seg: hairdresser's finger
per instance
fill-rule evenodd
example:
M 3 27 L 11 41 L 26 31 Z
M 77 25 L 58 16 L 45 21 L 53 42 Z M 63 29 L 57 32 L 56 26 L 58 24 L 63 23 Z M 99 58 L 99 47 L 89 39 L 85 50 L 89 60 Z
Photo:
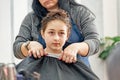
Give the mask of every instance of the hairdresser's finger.
M 37 58 L 37 51 L 33 50 L 32 53 L 32 55 L 35 57 L 33 58 Z
M 70 58 L 68 57 L 66 57 L 65 62 L 68 63 L 70 62 Z
M 36 54 L 39 59 L 41 56 L 40 52 L 41 51 L 37 50 Z
M 72 61 L 74 64 L 77 60 L 76 56 L 75 58 L 74 56 Z
M 44 49 L 42 47 L 39 51 L 41 56 L 44 56 Z

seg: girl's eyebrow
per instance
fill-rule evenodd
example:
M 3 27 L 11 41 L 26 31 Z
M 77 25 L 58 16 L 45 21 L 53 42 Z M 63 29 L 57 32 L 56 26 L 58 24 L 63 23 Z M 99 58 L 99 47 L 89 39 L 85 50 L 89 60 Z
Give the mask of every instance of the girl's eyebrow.
M 50 30 L 56 30 L 54 29 L 47 29 Z M 59 30 L 62 31 L 66 31 L 64 30 Z
M 55 30 L 53 29 L 47 29 L 53 31 Z
M 66 31 L 64 30 L 59 30 L 62 31 Z

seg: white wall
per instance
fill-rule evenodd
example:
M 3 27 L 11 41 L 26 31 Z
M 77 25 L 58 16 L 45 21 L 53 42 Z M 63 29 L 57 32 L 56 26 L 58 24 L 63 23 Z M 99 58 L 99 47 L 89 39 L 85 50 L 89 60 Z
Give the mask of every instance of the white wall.
M 104 31 L 104 36 L 115 36 L 119 33 L 117 33 L 118 25 L 117 19 L 118 21 L 117 16 L 118 18 L 117 12 L 118 14 L 117 9 L 117 0 L 104 0 L 103 5 L 103 13 L 104 11 L 103 16 L 104 20 L 103 18 L 104 22 L 104 29 L 103 33 Z
M 11 15 L 10 6 L 11 8 L 10 4 L 10 0 L 4 0 L 0 1 L 0 38 L 1 36 L 0 41 L 0 62 L 7 62 L 5 63 L 10 62 L 11 62 L 12 58 L 11 54 L 12 54 L 11 44 L 12 46 L 11 39 L 12 41 L 11 36 L 12 38 L 11 31 Z
M 117 12 L 118 20 L 118 35 L 120 35 L 120 0 L 117 0 L 117 5 L 118 5 L 117 9 L 118 13 Z

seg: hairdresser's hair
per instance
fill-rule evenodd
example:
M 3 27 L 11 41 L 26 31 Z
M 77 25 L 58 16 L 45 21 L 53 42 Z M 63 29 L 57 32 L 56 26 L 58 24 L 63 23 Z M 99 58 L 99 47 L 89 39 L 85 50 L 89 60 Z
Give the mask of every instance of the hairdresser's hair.
M 74 6 L 81 6 L 85 8 L 92 13 L 95 18 L 94 12 L 93 14 L 86 6 L 85 6 L 78 3 L 74 0 L 58 0 L 58 6 L 62 9 L 68 12 L 70 16 L 72 15 L 71 11 L 70 7 L 71 9 L 71 5 Z M 32 7 L 33 10 L 35 15 L 36 15 L 41 22 L 42 18 L 46 16 L 48 12 L 46 8 L 45 8 L 40 4 L 39 0 L 33 0 Z M 40 27 L 40 24 L 39 25 Z
M 45 8 L 40 4 L 39 0 L 33 0 L 32 4 L 32 8 L 36 16 L 37 16 L 41 21 L 43 17 L 47 15 L 46 14 L 49 12 L 45 9 L 47 8 Z
M 37 14 L 37 16 L 41 21 L 43 17 L 45 17 L 48 12 L 46 9 L 47 8 L 45 8 L 40 4 L 39 0 L 33 0 L 32 4 L 32 8 L 35 14 L 36 16 Z M 58 0 L 58 4 L 60 8 L 65 10 L 69 12 L 70 8 L 69 10 L 70 6 L 69 7 L 70 4 L 75 5 L 80 5 L 74 1 L 76 0 Z M 67 9 L 66 7 L 67 5 Z

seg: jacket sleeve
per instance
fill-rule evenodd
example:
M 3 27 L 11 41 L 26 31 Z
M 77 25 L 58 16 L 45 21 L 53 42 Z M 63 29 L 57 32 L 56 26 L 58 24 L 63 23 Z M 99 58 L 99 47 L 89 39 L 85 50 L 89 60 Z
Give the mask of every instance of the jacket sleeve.
M 32 23 L 31 25 L 32 22 L 31 17 L 31 13 L 30 13 L 27 15 L 26 16 L 23 21 L 20 27 L 20 29 L 18 35 L 17 35 L 15 40 L 13 44 L 13 50 L 15 57 L 20 59 L 25 58 L 25 55 L 24 57 L 21 51 L 21 45 L 25 42 L 32 39 L 31 36 L 31 29 Z
M 75 12 L 76 16 L 74 14 L 75 20 L 75 21 L 77 25 L 81 31 L 84 37 L 84 42 L 86 42 L 89 46 L 89 51 L 88 56 L 96 53 L 99 51 L 99 47 L 100 41 L 99 35 L 95 24 L 95 16 L 87 7 L 80 5 L 82 6 L 77 7 L 77 11 L 76 14 Z

